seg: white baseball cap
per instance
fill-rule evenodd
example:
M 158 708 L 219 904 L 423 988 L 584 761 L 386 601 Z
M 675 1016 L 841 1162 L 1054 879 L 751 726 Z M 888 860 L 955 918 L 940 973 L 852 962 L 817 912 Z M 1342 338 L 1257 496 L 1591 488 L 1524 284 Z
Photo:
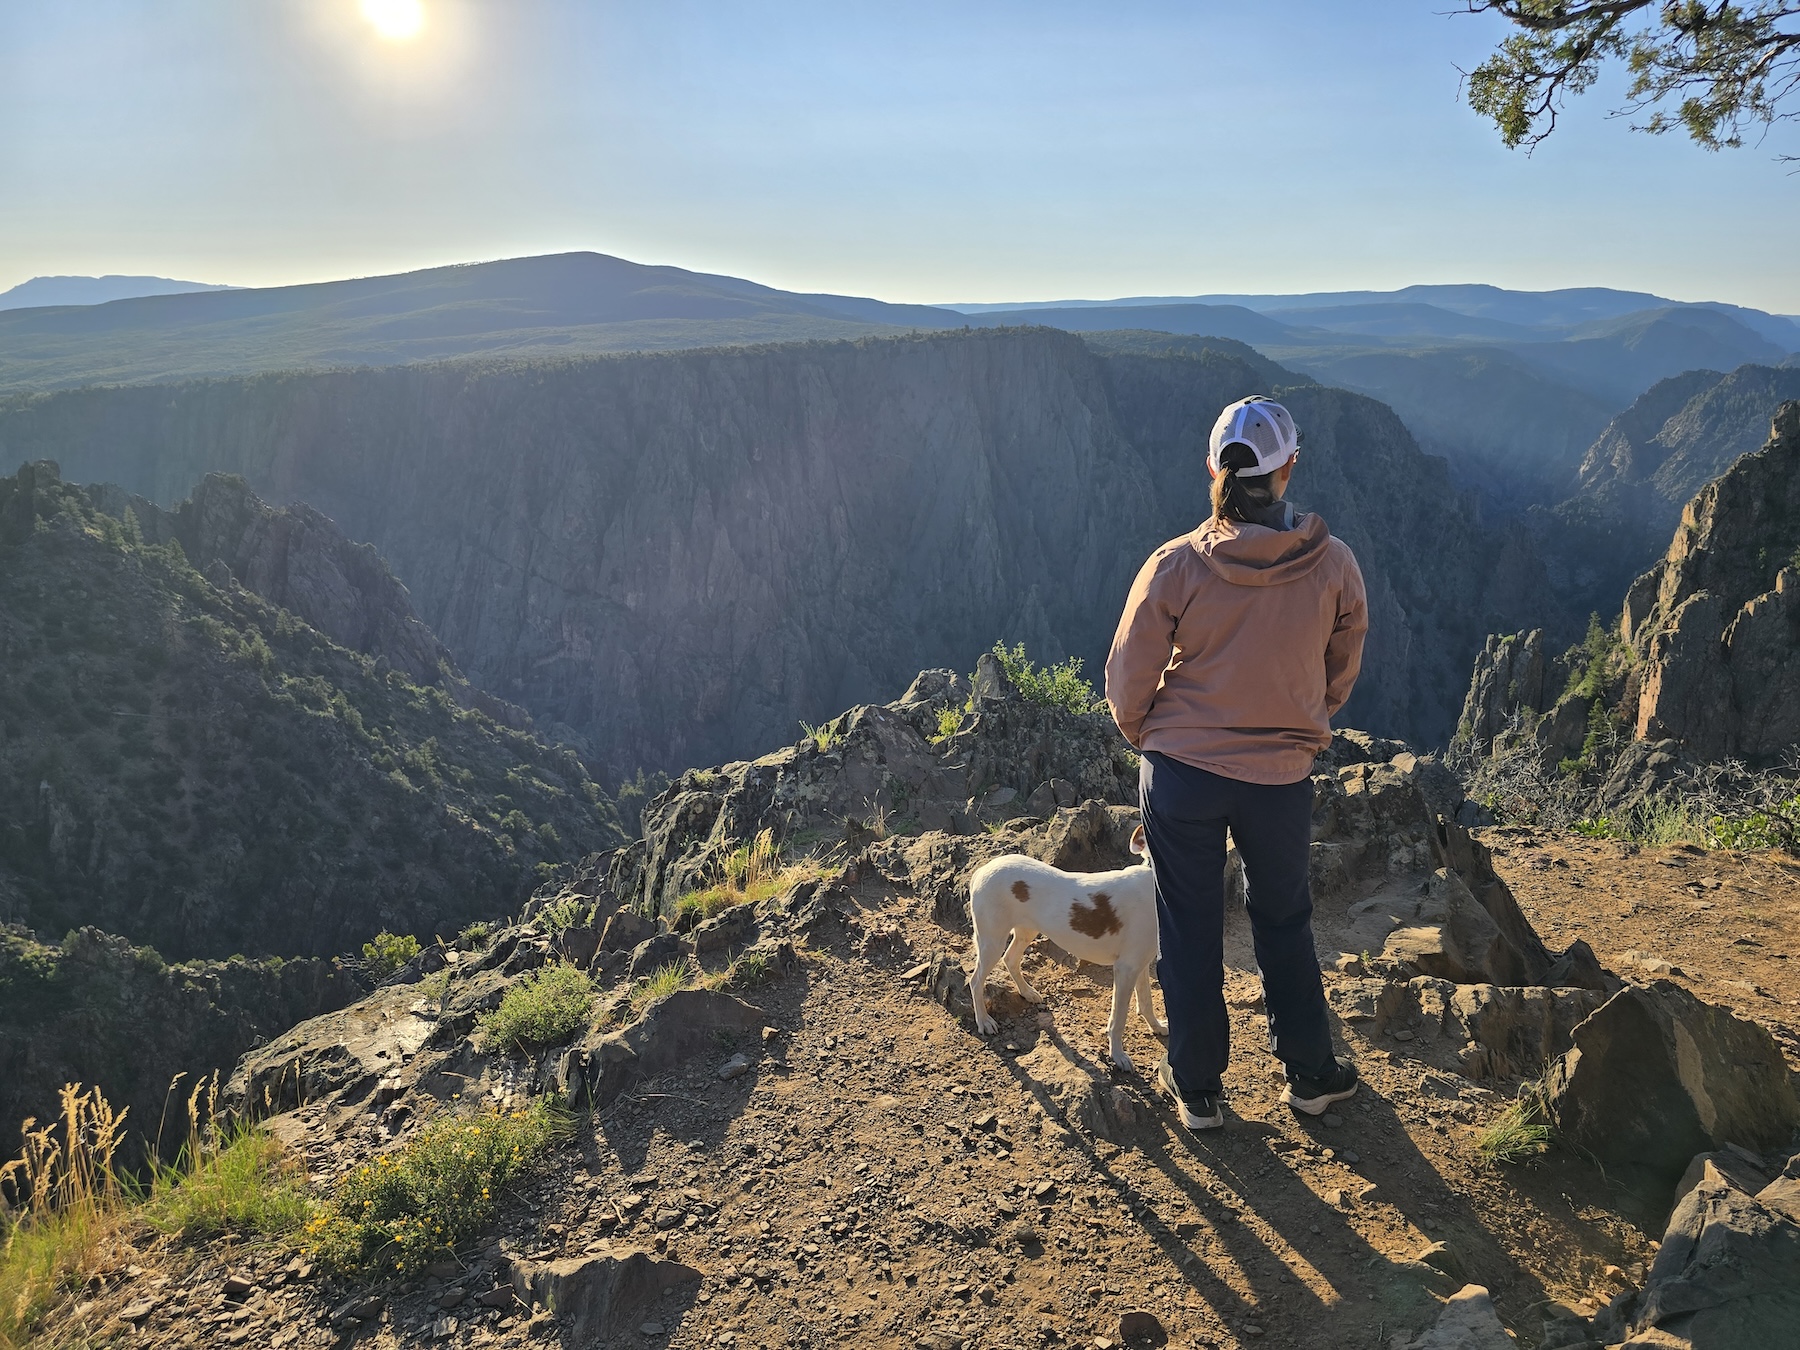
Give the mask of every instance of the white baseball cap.
M 1228 405 L 1217 419 L 1210 436 L 1208 464 L 1215 473 L 1222 470 L 1222 454 L 1227 445 L 1240 444 L 1250 449 L 1256 457 L 1256 468 L 1240 470 L 1245 476 L 1265 475 L 1283 467 L 1298 451 L 1298 432 L 1293 419 L 1285 407 L 1264 396 L 1251 396 Z

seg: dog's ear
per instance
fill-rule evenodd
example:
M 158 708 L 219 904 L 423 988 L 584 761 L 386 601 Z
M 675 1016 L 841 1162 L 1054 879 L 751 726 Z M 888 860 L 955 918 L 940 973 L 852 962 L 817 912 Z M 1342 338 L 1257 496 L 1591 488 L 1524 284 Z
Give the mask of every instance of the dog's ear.
M 1129 845 L 1130 851 L 1134 854 L 1142 856 L 1147 854 L 1147 845 L 1144 827 L 1140 824 L 1134 828 Z

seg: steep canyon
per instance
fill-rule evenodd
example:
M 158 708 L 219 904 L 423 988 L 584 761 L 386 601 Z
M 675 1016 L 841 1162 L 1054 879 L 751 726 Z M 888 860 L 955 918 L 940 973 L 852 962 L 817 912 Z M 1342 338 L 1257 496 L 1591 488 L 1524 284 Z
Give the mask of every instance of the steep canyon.
M 1550 596 L 1535 550 L 1522 530 L 1487 528 L 1384 404 L 1284 373 L 1239 344 L 1216 340 L 1119 347 L 1044 328 L 1001 330 L 527 363 L 464 363 L 292 374 L 20 396 L 0 404 L 0 462 L 55 457 L 71 480 L 108 481 L 166 504 L 210 470 L 240 473 L 270 501 L 308 503 L 377 548 L 409 588 L 417 610 L 477 685 L 528 708 L 542 727 L 575 743 L 610 776 L 733 759 L 794 736 L 796 720 L 895 695 L 921 666 L 965 668 L 998 637 L 1099 664 L 1132 572 L 1154 545 L 1189 528 L 1205 510 L 1204 435 L 1221 404 L 1254 391 L 1286 398 L 1306 436 L 1293 495 L 1353 544 L 1367 573 L 1374 621 L 1365 677 L 1344 717 L 1349 723 L 1431 744 L 1452 731 L 1469 664 L 1486 633 L 1545 621 Z

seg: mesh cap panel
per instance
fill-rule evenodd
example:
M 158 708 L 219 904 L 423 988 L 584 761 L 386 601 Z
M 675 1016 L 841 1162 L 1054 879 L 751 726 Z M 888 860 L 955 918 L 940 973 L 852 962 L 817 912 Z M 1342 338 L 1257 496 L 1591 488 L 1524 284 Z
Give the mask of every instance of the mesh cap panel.
M 1222 468 L 1221 457 L 1225 446 L 1243 444 L 1255 454 L 1257 463 L 1254 469 L 1239 470 L 1247 475 L 1270 473 L 1283 466 L 1298 449 L 1298 434 L 1292 417 L 1282 405 L 1262 396 L 1253 396 L 1232 404 L 1223 410 L 1212 431 L 1209 443 L 1209 462 L 1215 470 Z

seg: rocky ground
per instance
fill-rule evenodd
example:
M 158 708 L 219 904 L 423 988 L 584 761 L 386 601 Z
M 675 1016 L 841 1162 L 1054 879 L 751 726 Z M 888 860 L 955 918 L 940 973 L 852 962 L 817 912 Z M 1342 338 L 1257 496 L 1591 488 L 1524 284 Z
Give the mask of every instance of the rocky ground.
M 1044 1005 L 991 985 L 999 1033 L 976 1036 L 967 1010 L 965 880 L 989 856 L 1021 850 L 1063 867 L 1122 866 L 1134 814 L 1090 716 L 1033 709 L 987 664 L 969 687 L 929 671 L 898 704 L 847 713 L 829 739 L 680 780 L 647 809 L 642 842 L 562 875 L 484 947 L 428 950 L 369 998 L 298 1027 L 244 1057 L 227 1096 L 263 1118 L 320 1187 L 439 1116 L 561 1090 L 579 1109 L 575 1137 L 543 1176 L 509 1198 L 501 1229 L 411 1281 L 354 1285 L 325 1277 L 286 1248 L 143 1243 L 55 1320 L 58 1333 L 147 1346 L 922 1347 L 926 1350 L 1050 1347 L 1579 1347 L 1666 1334 L 1675 1282 L 1725 1330 L 1633 1345 L 1767 1345 L 1732 1328 L 1794 1325 L 1800 1265 L 1800 1159 L 1793 1159 L 1796 990 L 1780 950 L 1800 904 L 1800 860 L 1658 849 L 1508 828 L 1460 829 L 1461 791 L 1433 760 L 1358 733 L 1341 733 L 1315 774 L 1314 927 L 1342 1049 L 1363 1068 L 1365 1090 L 1316 1121 L 1280 1105 L 1243 910 L 1227 912 L 1227 990 L 1236 1047 L 1222 1132 L 1186 1132 L 1148 1079 L 1161 1047 L 1135 1019 L 1126 1043 L 1139 1071 L 1112 1070 L 1103 1055 L 1111 976 L 1041 943 L 1026 960 Z M 567 1041 L 528 1057 L 484 1045 L 476 1019 L 527 974 L 561 959 L 590 972 L 602 1015 Z M 777 825 L 819 859 L 775 889 L 694 927 L 672 903 L 754 831 Z M 1477 1139 L 1540 1075 L 1553 1084 L 1573 1146 L 1510 1166 L 1483 1161 Z M 635 981 L 671 960 L 686 961 L 693 985 L 630 1012 Z M 1744 1277 L 1725 1289 L 1689 1258 L 1701 1236 Z M 717 979 L 744 951 L 759 953 L 765 979 L 728 986 Z M 964 702 L 973 717 L 952 735 L 927 735 Z M 1680 1186 L 1675 1177 L 1700 1153 L 1712 1160 Z
M 1240 964 L 1230 975 L 1236 1047 L 1226 1131 L 1200 1137 L 1182 1130 L 1142 1076 L 1101 1073 L 1109 972 L 1038 953 L 1028 965 L 1049 1000 L 1041 1012 L 1009 993 L 996 998 L 1003 1031 L 987 1040 L 934 998 L 917 966 L 962 944 L 910 891 L 876 874 L 844 891 L 843 920 L 818 923 L 793 975 L 749 994 L 769 1029 L 744 1075 L 722 1080 L 723 1045 L 633 1086 L 583 1124 L 577 1147 L 516 1207 L 512 1229 L 462 1267 L 375 1293 L 353 1320 L 358 1291 L 324 1284 L 286 1254 L 163 1246 L 135 1256 L 136 1271 L 91 1301 L 78 1320 L 143 1345 L 510 1344 L 567 1342 L 568 1327 L 492 1291 L 511 1266 L 573 1262 L 641 1248 L 670 1265 L 613 1302 L 608 1344 L 688 1346 L 1022 1346 L 1119 1344 L 1122 1316 L 1148 1312 L 1176 1345 L 1384 1346 L 1430 1320 L 1440 1296 L 1466 1278 L 1489 1286 L 1502 1317 L 1526 1345 L 1539 1343 L 1552 1301 L 1590 1314 L 1643 1275 L 1659 1230 L 1627 1219 L 1601 1172 L 1559 1151 L 1521 1168 L 1483 1165 L 1474 1139 L 1509 1098 L 1507 1082 L 1477 1083 L 1430 1065 L 1426 1038 L 1369 1037 L 1347 1021 L 1342 1044 L 1365 1070 L 1365 1093 L 1317 1123 L 1289 1113 L 1261 1039 L 1254 975 Z M 1613 844 L 1505 830 L 1490 833 L 1500 871 L 1545 934 L 1588 935 L 1609 964 L 1628 969 L 1627 949 L 1674 956 L 1708 995 L 1731 998 L 1791 1044 L 1799 1008 L 1787 964 L 1769 950 L 1800 903 L 1800 865 L 1787 858 L 1628 850 Z M 375 1137 L 368 1111 L 346 1106 L 335 1130 L 297 1131 L 322 1175 L 363 1154 Z M 1158 1045 L 1136 1021 L 1129 1046 L 1140 1065 L 1154 1064 Z M 1101 1083 L 1093 1101 L 1071 1102 L 1071 1084 Z M 337 1108 L 303 1111 L 319 1127 Z
M 1630 843 L 1517 827 L 1497 827 L 1477 832 L 1493 853 L 1495 866 L 1541 934 L 1552 944 L 1584 937 L 1609 969 L 1670 977 L 1702 996 L 1766 1027 L 1781 1045 L 1790 1064 L 1800 1065 L 1800 966 L 1793 954 L 1793 935 L 1800 930 L 1800 859 L 1778 851 L 1709 851 L 1689 846 L 1649 850 Z

